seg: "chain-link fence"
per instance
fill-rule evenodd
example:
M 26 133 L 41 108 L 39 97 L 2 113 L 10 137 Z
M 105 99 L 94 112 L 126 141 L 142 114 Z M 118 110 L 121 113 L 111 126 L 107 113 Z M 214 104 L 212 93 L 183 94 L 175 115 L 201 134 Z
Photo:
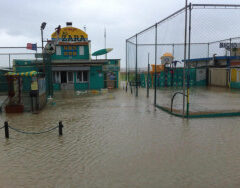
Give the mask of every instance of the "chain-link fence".
M 150 96 L 153 100 L 154 105 L 171 112 L 185 116 L 197 114 L 201 114 L 206 112 L 213 113 L 221 111 L 236 111 L 240 110 L 234 105 L 236 101 L 231 96 L 231 91 L 228 90 L 231 80 L 231 74 L 232 62 L 236 65 L 238 60 L 240 61 L 240 42 L 239 32 L 240 26 L 238 19 L 240 12 L 240 5 L 214 4 L 192 4 L 190 3 L 161 21 L 140 32 L 126 40 L 126 72 L 128 84 L 126 84 L 127 90 L 132 92 L 135 96 L 144 95 L 148 96 L 148 88 L 150 88 Z M 216 89 L 210 89 L 209 85 L 214 87 L 219 80 L 224 79 L 223 87 Z M 218 77 L 214 76 L 217 72 L 219 67 L 223 73 Z M 147 70 L 150 64 L 150 71 Z M 217 97 L 219 101 L 215 101 Z M 227 100 L 226 95 L 229 95 Z

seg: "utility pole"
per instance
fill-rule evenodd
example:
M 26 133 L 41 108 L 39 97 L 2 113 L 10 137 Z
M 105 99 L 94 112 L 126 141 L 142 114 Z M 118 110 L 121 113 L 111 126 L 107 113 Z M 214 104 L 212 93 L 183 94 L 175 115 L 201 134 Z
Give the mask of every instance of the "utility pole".
M 41 27 L 41 36 L 42 48 L 42 54 L 43 52 L 43 48 L 44 50 L 43 43 L 43 29 Z
M 44 49 L 43 42 L 44 42 L 43 39 L 43 30 L 44 30 L 46 26 L 46 22 L 44 22 L 41 24 L 40 31 L 41 29 L 41 33 L 42 47 L 42 54 Z

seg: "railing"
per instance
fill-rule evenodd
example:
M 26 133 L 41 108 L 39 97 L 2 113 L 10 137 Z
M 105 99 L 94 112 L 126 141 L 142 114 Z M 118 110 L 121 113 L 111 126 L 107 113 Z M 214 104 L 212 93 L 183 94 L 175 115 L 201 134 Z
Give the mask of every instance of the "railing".
M 183 93 L 181 92 L 178 92 L 174 93 L 174 94 L 171 100 L 171 111 L 172 113 L 173 101 L 174 99 L 177 94 L 179 94 L 183 95 Z M 187 95 L 184 96 L 187 97 Z
M 0 127 L 0 129 L 3 129 L 4 127 L 5 133 L 5 138 L 9 138 L 9 129 L 11 129 L 17 132 L 24 134 L 30 134 L 34 135 L 38 134 L 42 134 L 50 132 L 58 128 L 59 136 L 62 136 L 63 133 L 62 130 L 64 126 L 63 127 L 62 120 L 61 122 L 60 120 L 58 125 L 54 127 L 44 131 L 34 132 L 29 132 L 15 128 L 9 125 L 7 121 L 5 121 L 4 124 L 4 126 Z

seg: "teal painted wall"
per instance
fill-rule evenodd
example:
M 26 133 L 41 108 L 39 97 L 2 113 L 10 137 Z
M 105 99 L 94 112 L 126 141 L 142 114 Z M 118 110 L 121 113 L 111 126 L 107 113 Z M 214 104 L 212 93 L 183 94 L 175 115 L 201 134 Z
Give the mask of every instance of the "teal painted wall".
M 14 65 L 19 66 L 33 66 L 34 62 L 37 62 L 34 60 L 14 60 L 13 64 L 14 62 Z
M 76 83 L 76 73 L 74 73 L 74 89 L 77 90 L 83 90 L 94 89 L 98 90 L 104 88 L 104 77 L 103 66 L 101 65 L 95 65 L 90 67 L 88 78 L 89 82 L 83 83 Z M 38 71 L 38 66 L 37 68 L 35 64 L 35 60 L 16 60 L 14 61 L 15 67 L 15 72 L 21 72 L 34 71 L 32 70 Z M 114 72 L 116 76 L 117 82 L 116 81 L 116 86 L 118 89 L 119 79 L 119 70 L 118 61 L 120 60 L 110 60 L 105 64 L 107 67 L 107 71 Z M 31 83 L 31 78 L 29 77 L 24 77 L 23 80 L 23 91 L 30 91 Z M 55 91 L 57 90 L 61 90 L 61 85 L 59 84 L 53 84 L 53 87 Z M 87 52 L 87 57 L 88 59 L 89 55 Z
M 116 79 L 116 88 L 118 88 L 119 76 L 118 71 L 113 71 L 114 75 L 115 73 Z
M 75 83 L 74 86 L 75 90 L 79 90 L 83 91 L 88 90 L 88 83 Z
M 231 82 L 230 84 L 230 88 L 239 89 L 240 89 L 240 82 Z
M 115 59 L 111 59 L 113 60 L 109 60 L 107 64 L 105 65 L 107 70 L 106 69 L 106 73 L 109 72 L 113 72 L 115 74 L 116 78 L 116 88 L 120 87 L 119 86 L 119 73 L 120 69 L 119 60 Z
M 7 92 L 8 90 L 8 82 L 6 78 L 5 73 L 7 73 L 7 71 L 0 70 L 0 92 Z
M 76 59 L 88 60 L 89 58 L 89 47 L 90 46 L 86 45 L 84 47 L 84 55 L 79 55 L 79 46 L 75 46 L 77 47 L 76 49 L 77 55 L 75 56 L 64 56 L 63 52 L 64 50 L 64 46 L 61 46 L 61 55 L 58 55 L 54 54 L 51 56 L 52 60 L 62 60 L 71 59 L 78 60 Z
M 36 61 L 32 60 L 15 60 L 14 62 L 15 68 L 15 72 L 23 72 L 34 71 L 38 71 L 38 69 L 35 64 L 34 66 L 33 63 Z M 22 85 L 23 83 L 22 87 L 24 92 L 27 92 L 31 90 L 31 77 L 22 77 Z
M 53 89 L 54 91 L 58 91 L 61 90 L 61 84 L 55 83 L 53 85 Z
M 99 89 L 104 88 L 104 78 L 102 70 L 102 66 L 94 66 L 90 67 L 90 89 L 94 89 L 98 90 Z

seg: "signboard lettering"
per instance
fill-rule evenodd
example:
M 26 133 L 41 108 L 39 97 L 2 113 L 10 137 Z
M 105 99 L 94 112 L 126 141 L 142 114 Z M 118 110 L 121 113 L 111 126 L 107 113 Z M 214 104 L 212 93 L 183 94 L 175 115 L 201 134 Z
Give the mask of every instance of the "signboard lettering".
M 224 48 L 229 50 L 230 49 L 236 48 L 240 48 L 240 43 L 220 43 L 219 46 L 219 48 Z
M 88 40 L 88 35 L 83 31 L 79 29 L 71 27 L 65 27 L 60 30 L 59 37 L 58 41 L 63 42 L 87 42 Z M 51 37 L 52 37 L 53 40 L 56 40 L 57 38 L 57 34 L 58 33 L 54 32 Z

